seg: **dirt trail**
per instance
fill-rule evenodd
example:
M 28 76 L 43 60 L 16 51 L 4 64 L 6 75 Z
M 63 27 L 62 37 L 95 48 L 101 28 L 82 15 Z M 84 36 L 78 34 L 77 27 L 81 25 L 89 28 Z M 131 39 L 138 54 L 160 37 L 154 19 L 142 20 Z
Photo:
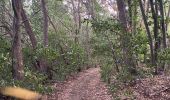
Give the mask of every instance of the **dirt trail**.
M 91 68 L 85 71 L 81 72 L 80 72 L 76 78 L 71 80 L 60 86 L 62 89 L 62 91 L 58 92 L 53 96 L 55 96 L 53 100 L 112 100 L 111 97 L 112 96 L 108 94 L 108 90 L 105 84 L 106 83 L 101 82 L 100 77 L 100 69 L 98 68 Z

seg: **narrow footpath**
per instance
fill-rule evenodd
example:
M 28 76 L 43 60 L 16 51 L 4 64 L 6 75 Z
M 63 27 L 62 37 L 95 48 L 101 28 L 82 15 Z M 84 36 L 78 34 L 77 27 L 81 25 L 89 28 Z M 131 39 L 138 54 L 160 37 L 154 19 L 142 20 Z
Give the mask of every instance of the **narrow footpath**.
M 91 68 L 89 69 L 79 73 L 76 77 L 71 79 L 63 84 L 57 84 L 55 85 L 57 92 L 53 95 L 51 100 L 113 100 L 110 94 L 109 93 L 105 83 L 101 81 L 100 76 L 100 68 Z

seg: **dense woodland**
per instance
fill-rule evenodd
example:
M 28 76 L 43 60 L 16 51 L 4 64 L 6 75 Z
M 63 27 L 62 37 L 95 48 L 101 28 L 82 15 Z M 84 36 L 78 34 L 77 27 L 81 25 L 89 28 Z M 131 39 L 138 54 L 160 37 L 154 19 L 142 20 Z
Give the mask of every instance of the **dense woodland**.
M 170 32 L 169 28 L 170 16 L 170 0 L 0 0 L 0 87 L 9 86 L 17 86 L 26 88 L 46 94 L 54 91 L 50 84 L 57 81 L 65 81 L 68 77 L 76 74 L 81 71 L 86 70 L 92 67 L 100 67 L 101 78 L 108 86 L 113 96 L 119 91 L 122 86 L 133 86 L 138 83 L 139 80 L 161 76 L 162 77 L 169 77 L 170 73 Z M 126 94 L 130 95 L 131 91 Z

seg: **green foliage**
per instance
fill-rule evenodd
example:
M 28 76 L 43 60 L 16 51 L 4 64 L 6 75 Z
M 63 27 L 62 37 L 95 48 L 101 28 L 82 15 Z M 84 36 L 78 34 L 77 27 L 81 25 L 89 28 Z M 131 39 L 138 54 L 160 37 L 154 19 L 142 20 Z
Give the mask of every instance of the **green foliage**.
M 137 28 L 137 31 L 132 37 L 131 43 L 132 47 L 133 54 L 137 55 L 136 56 L 136 60 L 141 61 L 139 62 L 144 61 L 145 61 L 147 57 L 148 58 L 150 57 L 148 56 L 149 50 L 149 42 L 147 37 L 145 31 L 140 28 Z
M 117 20 L 110 18 L 106 18 L 108 19 L 102 19 L 104 20 L 99 19 L 95 20 L 92 21 L 92 26 L 95 32 L 98 33 L 104 32 L 107 31 L 114 32 L 112 33 L 120 31 L 121 27 L 120 28 L 120 24 Z
M 58 51 L 57 51 L 54 49 L 50 47 L 44 47 L 46 48 L 41 47 L 43 48 L 38 48 L 36 51 L 36 55 L 34 55 L 38 58 L 45 58 L 49 64 L 50 62 L 51 61 L 52 61 L 56 59 L 57 59 L 57 58 L 59 55 Z
M 64 31 L 60 31 L 60 36 L 56 33 L 49 33 L 49 46 L 45 48 L 44 48 L 42 44 L 39 44 L 36 50 L 36 51 L 37 52 L 33 51 L 28 47 L 23 48 L 24 54 L 24 64 L 29 68 L 33 67 L 33 62 L 34 62 L 39 59 L 46 59 L 49 69 L 50 67 L 50 71 L 52 74 L 52 78 L 55 79 L 63 81 L 67 76 L 80 70 L 84 68 L 83 67 L 86 62 L 85 52 L 82 46 L 79 44 L 74 43 L 71 39 L 70 41 L 69 38 L 65 37 Z M 62 39 L 60 38 L 61 36 L 62 38 Z M 31 51 L 33 52 L 30 52 Z
M 29 68 L 32 62 L 30 61 L 35 61 L 37 59 L 41 59 L 39 58 L 45 59 L 48 63 L 48 67 L 50 67 L 53 74 L 53 78 L 59 80 L 63 80 L 70 74 L 74 72 L 76 72 L 80 69 L 82 69 L 83 65 L 85 62 L 84 49 L 83 51 L 82 47 L 77 44 L 75 44 L 70 41 L 70 42 L 65 50 L 63 47 L 62 47 L 64 50 L 63 54 L 60 54 L 60 48 L 58 51 L 58 48 L 53 48 L 49 46 L 48 48 L 41 48 L 41 45 L 40 47 L 36 49 L 36 53 L 33 53 L 32 56 L 28 56 L 30 52 L 27 52 L 30 50 L 27 48 L 24 49 L 25 60 L 25 64 L 29 64 L 27 65 Z M 45 80 L 40 80 L 43 81 Z
M 110 83 L 110 80 L 113 74 L 113 64 L 112 63 L 108 63 L 106 64 L 101 66 L 101 77 L 105 82 Z
M 9 80 L 11 78 L 12 74 L 8 72 L 12 71 L 11 70 L 11 65 L 10 50 L 10 43 L 4 38 L 0 37 L 0 79 L 2 79 L 0 83 L 0 85 L 6 84 L 6 83 L 5 79 Z
M 4 55 L 0 57 L 0 87 L 7 86 L 17 86 L 21 87 L 26 88 L 37 91 L 41 93 L 47 93 L 51 92 L 51 88 L 48 86 L 42 85 L 45 83 L 43 83 L 46 77 L 46 76 L 43 75 L 30 69 L 32 69 L 33 66 L 31 64 L 29 49 L 28 48 L 23 50 L 24 51 L 24 55 L 25 57 L 24 62 L 26 62 L 26 64 L 24 72 L 25 72 L 24 74 L 25 76 L 23 81 L 17 81 L 13 79 L 12 74 L 11 59 L 9 54 L 10 50 L 10 47 L 7 46 L 10 46 L 7 41 L 1 40 L 0 39 L 0 43 L 3 43 L 7 45 L 0 45 L 2 47 L 0 51 L 0 55 Z M 29 61 L 30 59 L 30 63 Z
M 96 37 L 94 37 L 92 41 L 94 42 L 95 40 L 94 49 L 94 54 L 101 58 L 101 54 L 103 58 L 103 65 L 101 68 L 102 79 L 107 82 L 110 80 L 113 75 L 113 71 L 115 70 L 115 59 L 118 60 L 122 59 L 121 54 L 120 42 L 119 37 L 120 36 L 122 31 L 120 23 L 113 19 L 109 19 L 110 18 L 101 20 L 94 21 L 92 22 L 92 26 L 96 35 Z M 147 51 L 148 40 L 145 33 L 144 34 L 143 30 L 139 29 L 137 33 L 132 37 L 131 37 L 132 39 L 130 42 L 126 43 L 126 44 L 128 48 L 130 44 L 133 48 L 132 50 L 133 52 L 131 53 L 140 54 L 146 54 L 148 50 Z M 120 71 L 116 76 L 119 81 L 128 83 L 134 80 L 136 78 L 129 72 L 128 68 L 121 66 L 120 67 Z M 114 56 L 112 53 L 112 47 L 114 50 Z M 128 35 L 124 33 L 124 35 L 130 36 L 131 35 Z M 113 60 L 113 56 L 115 57 Z M 117 60 L 116 62 L 118 62 Z
M 117 80 L 121 81 L 119 82 L 127 83 L 131 83 L 135 78 L 135 76 L 130 73 L 128 68 L 126 67 L 122 67 L 121 71 L 120 72 L 116 77 L 117 77 Z
M 10 43 L 3 38 L 0 37 L 0 66 L 5 66 L 3 65 L 8 63 L 9 65 L 9 59 L 10 61 L 9 57 L 10 47 Z
M 120 82 L 118 85 L 118 82 L 113 83 L 115 84 L 109 84 L 109 89 L 112 93 L 113 94 L 117 92 L 117 90 L 119 90 L 120 89 L 119 84 L 120 86 Z
M 101 76 L 104 81 L 108 83 L 110 83 L 110 81 L 113 75 L 113 73 L 118 73 L 115 70 L 115 64 L 118 63 L 118 59 L 120 60 L 122 58 L 121 55 L 121 51 L 120 47 L 119 38 L 121 31 L 120 23 L 116 20 L 114 19 L 109 18 L 105 19 L 99 19 L 92 22 L 92 26 L 94 30 L 95 35 L 94 38 L 92 38 L 91 42 L 96 44 L 93 44 L 93 54 L 99 58 L 101 62 L 99 63 L 102 63 L 101 70 Z M 112 50 L 113 48 L 114 50 L 113 52 Z M 113 53 L 114 52 L 114 55 Z
M 36 70 L 31 70 L 33 67 L 32 63 L 33 59 L 33 52 L 29 52 L 32 51 L 29 47 L 27 47 L 23 49 L 24 57 L 25 70 L 23 71 L 25 72 L 24 74 L 25 76 L 23 81 L 17 81 L 13 79 L 12 75 L 11 58 L 10 51 L 11 53 L 10 43 L 3 38 L 0 38 L 0 80 L 0 87 L 7 86 L 17 86 L 21 87 L 26 88 L 37 91 L 41 93 L 48 93 L 52 91 L 50 87 L 44 85 L 44 81 L 46 78 L 47 77 L 43 75 L 40 73 L 34 71 Z
M 133 41 L 133 47 L 135 48 L 133 48 L 136 54 L 146 54 L 148 50 L 147 46 L 148 44 L 148 39 L 145 33 L 140 29 L 138 29 L 138 34 L 137 32 L 133 38 L 132 43 Z
M 80 69 L 82 69 L 83 65 L 84 64 L 86 59 L 85 58 L 84 49 L 83 51 L 82 47 L 77 44 L 72 43 L 68 44 L 68 45 L 67 49 L 64 50 L 64 54 L 61 54 L 57 60 L 58 64 L 55 66 L 53 66 L 53 68 L 55 71 L 55 78 L 57 78 L 59 80 L 64 80 L 66 77 L 67 76 L 72 73 L 76 72 Z
M 12 79 L 12 77 L 11 70 L 9 69 L 5 71 L 9 74 L 7 75 L 8 74 L 4 74 L 5 78 L 4 76 L 0 81 L 1 84 L 0 85 L 1 87 L 8 86 L 14 86 L 21 87 L 29 89 L 36 91 L 40 93 L 48 93 L 52 92 L 52 88 L 49 86 L 44 85 L 44 81 L 46 78 L 47 77 L 37 72 L 29 70 L 30 69 L 25 69 L 25 73 L 24 73 L 25 75 L 24 80 L 20 81 L 19 81 Z
M 108 42 L 102 38 L 95 38 L 94 36 L 93 40 L 90 41 L 93 43 L 95 42 L 95 44 L 92 44 L 93 48 L 93 56 L 103 56 L 110 55 L 111 51 L 110 53 L 110 48 Z M 102 42 L 101 43 L 101 41 L 102 41 Z
M 33 90 L 37 91 L 41 93 L 48 93 L 52 92 L 52 88 L 51 87 L 44 84 L 44 82 L 47 78 L 47 76 L 38 72 L 33 71 L 27 68 L 27 70 L 25 67 L 25 76 L 24 80 L 19 82 L 19 83 L 15 84 L 18 85 L 19 84 L 19 86 L 24 87 L 26 87 Z
M 121 29 L 120 26 L 119 22 L 117 22 L 117 20 L 109 18 L 105 19 L 100 20 L 102 19 L 95 20 L 92 22 L 92 26 L 94 31 L 94 35 L 95 34 L 91 41 L 91 43 L 95 43 L 96 44 L 92 44 L 93 48 L 94 48 L 94 52 L 93 52 L 95 55 L 102 56 L 100 55 L 108 57 L 109 56 L 113 56 L 112 53 L 112 47 L 114 50 L 115 54 L 120 54 L 119 52 L 120 50 L 119 35 L 121 34 L 119 34 Z M 119 55 L 115 55 L 117 56 Z
M 88 11 L 89 9 L 85 7 L 85 4 L 81 4 L 79 9 L 76 8 L 79 6 L 75 5 L 75 9 L 70 8 L 70 2 L 66 1 L 69 5 L 64 4 L 63 0 L 49 0 L 47 3 L 49 24 L 48 29 L 48 35 L 49 43 L 48 47 L 44 47 L 43 42 L 43 15 L 41 9 L 41 5 L 39 0 L 32 0 L 32 3 L 30 7 L 24 7 L 25 11 L 28 12 L 27 15 L 36 38 L 38 44 L 36 50 L 31 50 L 33 49 L 25 45 L 30 44 L 30 40 L 26 41 L 24 39 L 30 37 L 26 35 L 27 34 L 22 34 L 22 46 L 24 65 L 24 74 L 25 76 L 23 81 L 17 81 L 13 80 L 12 76 L 11 53 L 11 45 L 8 39 L 3 38 L 0 35 L 0 86 L 6 86 L 8 85 L 25 87 L 43 93 L 51 91 L 50 87 L 44 85 L 48 77 L 46 75 L 39 72 L 35 69 L 35 62 L 41 59 L 45 59 L 49 68 L 49 69 L 52 74 L 52 78 L 58 80 L 65 80 L 66 77 L 83 69 L 84 69 L 85 65 L 88 65 L 91 59 L 87 58 L 87 52 L 85 45 L 88 45 L 90 49 L 88 53 L 91 53 L 91 47 L 92 49 L 92 54 L 88 54 L 101 64 L 101 78 L 109 84 L 112 79 L 114 75 L 119 82 L 129 82 L 133 81 L 136 77 L 131 74 L 125 64 L 126 62 L 122 59 L 124 55 L 122 56 L 123 52 L 127 50 L 127 59 L 132 56 L 136 59 L 140 60 L 144 58 L 148 58 L 149 52 L 149 43 L 147 35 L 143 25 L 142 20 L 141 14 L 139 11 L 139 4 L 138 0 L 132 0 L 127 12 L 128 22 L 127 28 L 128 32 L 125 32 L 121 25 L 121 21 L 113 17 L 109 17 L 111 13 L 109 12 L 97 0 L 92 0 L 89 2 L 91 7 L 93 5 L 94 8 Z M 158 58 L 160 62 L 170 62 L 170 49 L 168 48 L 159 51 Z M 153 45 L 155 42 L 153 31 L 154 21 L 152 17 L 152 13 L 150 9 L 147 9 L 146 17 L 153 40 Z M 89 14 L 93 9 L 95 15 L 95 19 L 84 19 L 84 23 L 82 20 L 84 11 Z M 149 70 L 143 70 L 137 67 L 137 70 L 141 75 L 150 73 Z M 111 84 L 111 91 L 116 91 L 120 88 L 118 84 Z M 79 33 L 80 34 L 76 35 L 80 43 L 75 43 L 74 38 L 75 40 L 75 31 L 80 27 Z M 168 10 L 169 5 L 168 0 L 164 1 L 164 9 Z M 159 14 L 157 20 L 158 18 L 158 26 L 161 26 L 161 14 Z M 7 20 L 8 25 L 2 21 L 2 25 L 11 26 L 11 20 Z M 165 18 L 165 24 L 168 24 L 170 22 L 170 18 Z M 118 65 L 120 71 L 116 71 L 115 65 Z M 108 4 L 114 5 L 114 1 L 112 0 Z M 4 5 L 8 11 L 9 4 Z M 80 10 L 80 12 L 73 12 L 70 10 Z M 22 26 L 21 28 L 21 33 L 25 32 Z M 80 14 L 80 21 L 74 18 L 74 17 L 78 18 Z M 158 33 L 163 31 L 158 27 L 159 32 Z M 11 27 L 5 31 L 12 30 Z M 91 33 L 90 27 L 94 30 Z M 131 94 L 128 90 L 127 95 Z M 83 38 L 87 35 L 87 31 L 89 36 Z M 158 38 L 162 37 L 160 33 Z M 91 39 L 90 44 L 88 39 L 87 38 Z M 125 1 L 126 4 L 130 3 Z M 88 40 L 84 42 L 83 40 Z
M 168 61 L 169 63 L 170 59 L 170 48 L 168 48 L 161 50 L 158 54 L 158 58 L 162 61 Z

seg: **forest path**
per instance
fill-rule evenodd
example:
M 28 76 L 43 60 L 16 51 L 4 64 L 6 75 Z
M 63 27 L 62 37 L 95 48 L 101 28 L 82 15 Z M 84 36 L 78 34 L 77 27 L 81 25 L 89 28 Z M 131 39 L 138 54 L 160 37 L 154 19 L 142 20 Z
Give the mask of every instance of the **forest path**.
M 100 76 L 100 68 L 91 68 L 89 69 L 79 73 L 76 77 L 59 86 L 60 87 L 60 91 L 57 91 L 55 95 L 53 96 L 53 100 L 112 100 L 112 98 L 110 94 L 109 96 L 108 90 L 105 83 L 101 81 Z M 58 84 L 56 84 L 56 87 L 58 87 Z

